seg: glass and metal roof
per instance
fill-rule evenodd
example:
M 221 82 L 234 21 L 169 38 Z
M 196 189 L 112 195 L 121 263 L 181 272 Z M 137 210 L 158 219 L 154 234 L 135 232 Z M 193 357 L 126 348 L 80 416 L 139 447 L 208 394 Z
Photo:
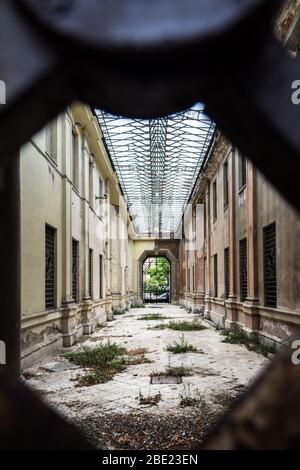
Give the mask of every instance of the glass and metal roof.
M 146 120 L 142 119 L 131 119 L 112 115 L 100 110 L 96 111 L 106 145 L 115 168 L 136 230 L 139 234 L 152 235 L 163 233 L 175 232 L 181 220 L 182 215 L 201 167 L 205 159 L 214 131 L 214 125 L 204 113 L 202 104 L 197 104 L 193 108 L 162 118 Z

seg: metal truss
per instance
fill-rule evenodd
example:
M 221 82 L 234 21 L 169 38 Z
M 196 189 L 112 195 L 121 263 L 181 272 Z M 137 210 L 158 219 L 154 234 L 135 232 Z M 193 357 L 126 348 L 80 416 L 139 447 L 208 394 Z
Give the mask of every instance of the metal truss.
M 179 224 L 185 207 L 207 153 L 214 131 L 214 123 L 205 115 L 202 104 L 198 104 L 188 110 L 157 119 L 129 119 L 113 115 L 100 110 L 95 110 L 97 115 L 109 153 L 117 172 L 136 230 L 139 234 L 152 235 L 175 232 Z

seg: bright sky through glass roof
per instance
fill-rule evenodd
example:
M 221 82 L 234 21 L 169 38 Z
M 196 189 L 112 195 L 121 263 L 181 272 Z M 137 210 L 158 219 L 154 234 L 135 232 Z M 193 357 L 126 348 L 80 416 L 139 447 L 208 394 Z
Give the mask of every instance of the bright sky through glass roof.
M 175 232 L 179 224 L 201 166 L 205 158 L 214 130 L 214 125 L 204 113 L 202 104 L 197 104 L 193 108 L 163 118 L 146 120 L 142 119 L 129 119 L 112 115 L 102 111 L 96 110 L 105 141 L 114 165 L 137 232 L 141 234 L 151 234 Z

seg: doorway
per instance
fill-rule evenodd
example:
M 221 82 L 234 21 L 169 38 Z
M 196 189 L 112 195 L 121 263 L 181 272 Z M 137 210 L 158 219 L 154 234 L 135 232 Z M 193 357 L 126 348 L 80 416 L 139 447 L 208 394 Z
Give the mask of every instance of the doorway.
M 170 295 L 171 275 L 171 266 L 169 260 L 164 256 L 149 256 L 143 263 L 143 303 L 163 302 L 168 303 L 171 301 Z

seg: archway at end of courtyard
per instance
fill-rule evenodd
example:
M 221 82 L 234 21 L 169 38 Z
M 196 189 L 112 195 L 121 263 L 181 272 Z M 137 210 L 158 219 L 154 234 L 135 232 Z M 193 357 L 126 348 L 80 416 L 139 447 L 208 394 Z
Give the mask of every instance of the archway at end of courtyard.
M 164 302 L 168 303 L 171 301 L 170 288 L 171 284 L 170 280 L 171 272 L 171 265 L 168 259 L 164 256 L 149 256 L 143 263 L 143 303 L 156 302 Z

